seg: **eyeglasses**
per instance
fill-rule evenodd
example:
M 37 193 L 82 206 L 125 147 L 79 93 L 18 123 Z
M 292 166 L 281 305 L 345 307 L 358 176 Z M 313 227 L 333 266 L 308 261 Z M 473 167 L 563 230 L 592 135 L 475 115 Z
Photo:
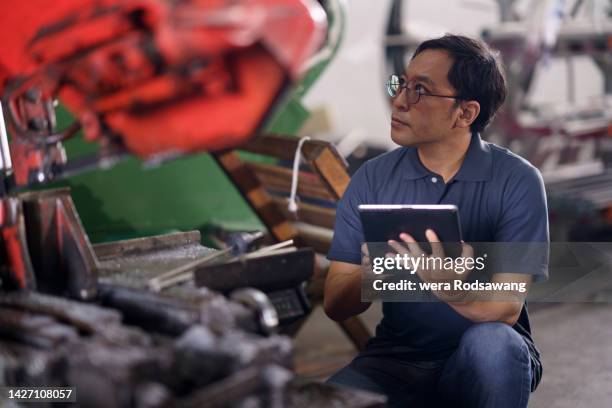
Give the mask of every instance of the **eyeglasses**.
M 451 95 L 445 95 L 433 94 L 426 91 L 420 85 L 410 88 L 404 79 L 395 74 L 391 74 L 386 84 L 386 90 L 389 95 L 394 98 L 400 95 L 402 89 L 406 89 L 406 100 L 408 104 L 414 104 L 418 103 L 422 95 L 429 96 L 457 99 L 464 99 L 457 96 Z

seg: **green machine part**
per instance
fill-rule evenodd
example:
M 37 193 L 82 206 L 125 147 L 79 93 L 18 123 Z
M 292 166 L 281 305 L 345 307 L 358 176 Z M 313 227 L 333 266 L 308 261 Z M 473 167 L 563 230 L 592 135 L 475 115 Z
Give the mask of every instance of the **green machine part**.
M 212 226 L 219 226 L 227 230 L 264 230 L 264 226 L 210 155 L 206 154 L 197 154 L 167 162 L 152 168 L 146 168 L 145 164 L 136 158 L 129 158 L 108 169 L 99 169 L 80 174 L 54 184 L 54 186 L 69 186 L 72 191 L 72 196 L 84 226 L 92 242 L 102 242 L 171 232 L 197 229 L 205 231 Z M 310 115 L 301 103 L 301 99 L 333 58 L 338 48 L 344 28 L 344 2 L 339 0 L 325 2 L 329 24 L 328 37 L 325 45 L 312 62 L 302 81 L 295 86 L 287 102 L 271 116 L 264 129 L 264 133 L 295 135 Z M 97 147 L 78 136 L 65 143 L 68 158 L 95 152 Z M 60 106 L 57 113 L 60 126 L 72 121 L 71 115 Z

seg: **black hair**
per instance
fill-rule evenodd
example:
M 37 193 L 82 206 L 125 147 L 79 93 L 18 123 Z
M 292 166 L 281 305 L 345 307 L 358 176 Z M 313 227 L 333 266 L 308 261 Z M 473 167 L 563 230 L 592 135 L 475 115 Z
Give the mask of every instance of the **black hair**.
M 413 55 L 412 59 L 422 52 L 429 49 L 436 49 L 445 51 L 453 58 L 453 64 L 448 73 L 448 80 L 457 92 L 459 98 L 465 100 L 476 100 L 480 105 L 480 113 L 471 126 L 471 130 L 475 132 L 482 132 L 490 122 L 499 108 L 503 104 L 507 93 L 505 75 L 502 65 L 498 58 L 498 53 L 490 49 L 484 42 L 459 35 L 446 34 L 442 37 L 425 41 L 419 45 Z

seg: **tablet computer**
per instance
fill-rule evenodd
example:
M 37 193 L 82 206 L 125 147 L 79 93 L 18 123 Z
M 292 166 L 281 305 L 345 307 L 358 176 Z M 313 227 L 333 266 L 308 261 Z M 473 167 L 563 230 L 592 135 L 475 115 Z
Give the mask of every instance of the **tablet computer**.
M 419 243 L 428 243 L 425 232 L 428 228 L 434 230 L 443 244 L 444 242 L 445 255 L 455 257 L 460 256 L 462 239 L 458 208 L 454 205 L 367 205 L 358 206 L 365 239 L 369 243 L 384 243 L 391 239 L 400 242 L 399 234 L 403 232 L 408 233 Z M 423 244 L 423 249 L 430 254 L 432 248 L 427 244 Z

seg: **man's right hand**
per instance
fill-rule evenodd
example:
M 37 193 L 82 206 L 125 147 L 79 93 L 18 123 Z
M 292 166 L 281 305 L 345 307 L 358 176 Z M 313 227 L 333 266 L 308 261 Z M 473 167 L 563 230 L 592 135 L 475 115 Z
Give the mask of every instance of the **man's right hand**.
M 324 293 L 324 309 L 326 314 L 332 319 L 336 321 L 342 321 L 348 318 L 361 313 L 368 309 L 372 302 L 361 302 L 361 285 L 362 265 L 353 264 L 344 262 L 332 261 L 326 279 Z

